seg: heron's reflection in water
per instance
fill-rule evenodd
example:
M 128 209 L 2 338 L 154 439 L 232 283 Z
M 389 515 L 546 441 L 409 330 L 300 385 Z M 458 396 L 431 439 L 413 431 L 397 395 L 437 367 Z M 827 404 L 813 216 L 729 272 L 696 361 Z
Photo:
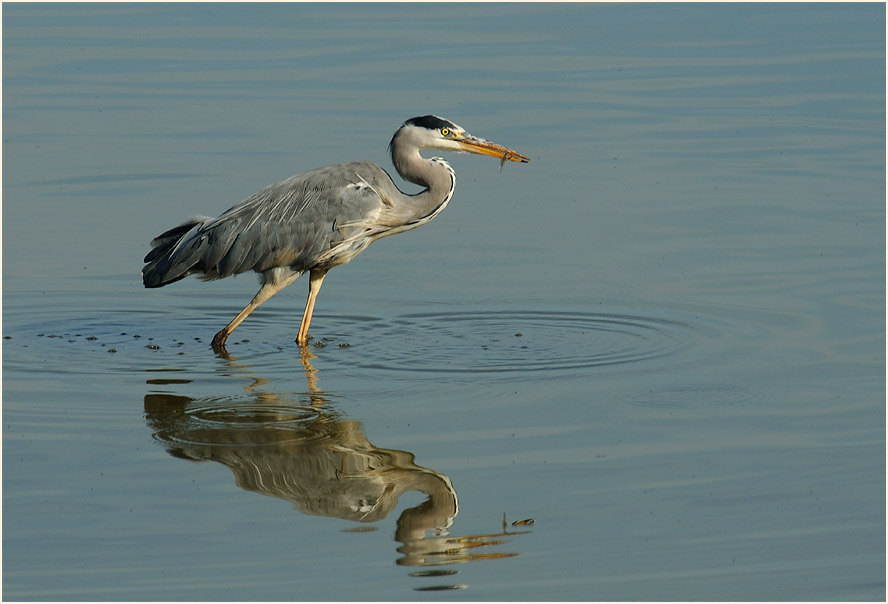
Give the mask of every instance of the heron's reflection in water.
M 238 365 L 235 358 L 224 356 L 227 374 L 252 379 L 243 398 L 194 398 L 170 393 L 150 392 L 144 399 L 146 418 L 155 436 L 173 456 L 196 461 L 216 461 L 231 469 L 237 485 L 242 489 L 286 500 L 302 513 L 366 523 L 382 520 L 395 508 L 402 493 L 416 490 L 428 496 L 421 505 L 404 510 L 398 519 L 395 537 L 400 544 L 397 551 L 403 555 L 396 563 L 410 566 L 447 564 L 518 555 L 510 553 L 478 552 L 478 548 L 501 545 L 505 536 L 521 533 L 503 531 L 482 535 L 454 537 L 447 532 L 458 512 L 458 498 L 449 478 L 441 473 L 415 464 L 413 453 L 376 447 L 364 435 L 361 423 L 343 416 L 328 402 L 331 397 L 317 386 L 317 372 L 311 365 L 307 349 L 302 356 L 308 387 L 306 394 L 284 394 L 263 389 L 266 380 L 250 375 L 248 366 Z M 149 379 L 151 385 L 182 384 L 182 379 L 169 380 Z M 416 576 L 436 575 L 424 571 Z

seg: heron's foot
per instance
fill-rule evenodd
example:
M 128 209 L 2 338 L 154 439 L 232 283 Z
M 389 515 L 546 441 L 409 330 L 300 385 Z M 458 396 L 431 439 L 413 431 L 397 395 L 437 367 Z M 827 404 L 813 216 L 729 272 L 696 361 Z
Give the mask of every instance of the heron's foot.
M 225 346 L 229 334 L 223 329 L 215 335 L 211 343 L 213 350 L 218 353 L 227 353 Z

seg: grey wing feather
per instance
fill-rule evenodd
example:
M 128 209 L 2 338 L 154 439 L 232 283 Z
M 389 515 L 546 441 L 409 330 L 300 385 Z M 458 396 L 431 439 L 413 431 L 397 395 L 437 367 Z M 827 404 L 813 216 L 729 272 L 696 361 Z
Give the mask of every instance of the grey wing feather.
M 313 170 L 267 187 L 213 219 L 196 219 L 169 230 L 151 241 L 153 248 L 145 258 L 143 277 L 146 287 L 158 287 L 198 272 L 210 280 L 248 271 L 263 272 L 272 268 L 285 266 L 302 272 L 318 266 L 327 267 L 346 262 L 373 240 L 378 216 L 387 203 L 386 189 L 395 186 L 386 172 L 376 165 L 364 161 Z

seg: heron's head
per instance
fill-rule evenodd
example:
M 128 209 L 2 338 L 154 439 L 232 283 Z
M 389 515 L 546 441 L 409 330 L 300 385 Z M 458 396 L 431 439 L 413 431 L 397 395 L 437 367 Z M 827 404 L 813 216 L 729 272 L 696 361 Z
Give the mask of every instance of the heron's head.
M 504 161 L 511 161 L 527 163 L 530 159 L 511 149 L 468 134 L 465 129 L 450 121 L 433 115 L 410 118 L 396 131 L 389 145 L 393 158 L 397 151 L 410 148 L 418 150 L 428 148 L 488 155 L 500 158 Z

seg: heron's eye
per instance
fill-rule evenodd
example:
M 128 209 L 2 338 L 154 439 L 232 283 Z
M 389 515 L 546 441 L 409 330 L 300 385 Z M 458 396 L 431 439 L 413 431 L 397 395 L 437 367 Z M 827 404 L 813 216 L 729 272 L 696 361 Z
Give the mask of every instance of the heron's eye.
M 442 128 L 441 131 L 442 136 L 449 136 L 451 132 L 450 129 L 446 128 Z

